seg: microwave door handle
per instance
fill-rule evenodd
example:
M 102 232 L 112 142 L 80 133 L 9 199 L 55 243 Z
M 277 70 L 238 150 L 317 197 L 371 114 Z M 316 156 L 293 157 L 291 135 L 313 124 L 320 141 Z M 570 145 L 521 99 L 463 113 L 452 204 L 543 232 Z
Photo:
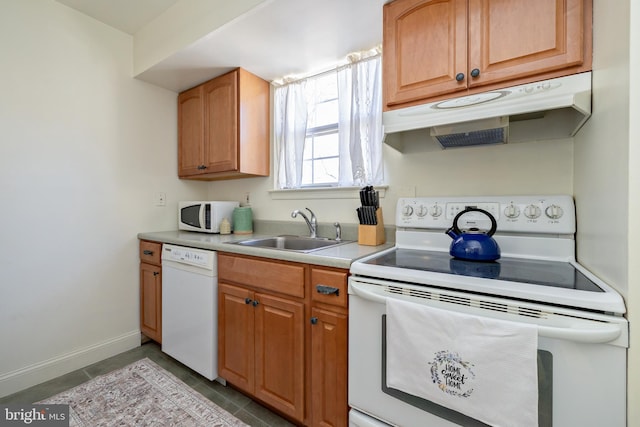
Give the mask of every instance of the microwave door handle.
M 615 323 L 602 323 L 580 328 L 573 327 L 554 327 L 537 325 L 539 337 L 553 338 L 585 343 L 607 343 L 616 340 L 622 333 L 622 325 Z M 377 303 L 386 304 L 386 297 L 382 296 L 358 286 L 358 282 L 352 281 L 350 284 L 350 288 L 353 294 L 363 298 Z

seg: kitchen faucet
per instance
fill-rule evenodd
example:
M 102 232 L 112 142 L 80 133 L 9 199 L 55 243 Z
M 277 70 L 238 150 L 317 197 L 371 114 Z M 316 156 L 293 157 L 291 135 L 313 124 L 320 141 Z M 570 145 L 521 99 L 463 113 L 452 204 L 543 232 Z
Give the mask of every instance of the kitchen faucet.
M 310 220 L 304 213 L 297 209 L 292 212 L 291 215 L 292 218 L 296 218 L 298 214 L 301 215 L 309 228 L 310 236 L 312 238 L 317 238 L 317 220 L 315 214 L 308 207 L 304 209 L 308 210 L 311 216 Z
M 336 230 L 336 236 L 335 240 L 337 241 L 341 241 L 341 227 L 339 222 L 335 222 L 334 225 L 334 226 Z

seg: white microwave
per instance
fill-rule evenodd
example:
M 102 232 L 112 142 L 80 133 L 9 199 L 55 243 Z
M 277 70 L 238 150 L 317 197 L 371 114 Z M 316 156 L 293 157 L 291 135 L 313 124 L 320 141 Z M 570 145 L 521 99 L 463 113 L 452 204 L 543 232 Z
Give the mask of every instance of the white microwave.
M 232 218 L 233 210 L 239 206 L 239 202 L 229 201 L 184 201 L 178 203 L 178 230 L 185 230 L 209 233 L 220 233 L 220 222 L 226 218 L 232 225 Z

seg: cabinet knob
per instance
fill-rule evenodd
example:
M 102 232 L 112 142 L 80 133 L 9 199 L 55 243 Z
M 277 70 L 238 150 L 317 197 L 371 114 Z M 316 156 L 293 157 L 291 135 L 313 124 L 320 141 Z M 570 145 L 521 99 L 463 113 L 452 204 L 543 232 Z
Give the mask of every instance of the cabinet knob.
M 324 285 L 320 284 L 316 284 L 316 291 L 321 294 L 328 295 L 334 294 L 339 297 L 339 288 Z
M 155 276 L 157 276 L 161 273 L 157 272 L 153 272 L 154 277 Z
M 464 73 L 458 73 L 455 77 L 456 81 L 460 82 L 464 80 L 465 76 Z
M 259 303 L 257 300 L 254 300 L 252 303 L 252 304 L 255 308 Z
M 473 70 L 472 68 L 470 75 L 475 78 L 476 76 L 477 78 L 480 74 L 480 70 L 478 68 L 474 68 Z
M 318 318 L 316 317 L 311 317 L 310 321 L 312 325 L 316 325 L 318 321 Z
M 153 251 L 149 250 L 145 250 L 144 249 L 143 254 L 149 256 L 153 255 Z
M 245 304 L 249 304 L 252 303 L 252 299 L 248 298 L 245 298 Z
M 207 166 L 205 165 L 198 165 L 197 168 L 198 170 L 202 170 L 207 169 Z

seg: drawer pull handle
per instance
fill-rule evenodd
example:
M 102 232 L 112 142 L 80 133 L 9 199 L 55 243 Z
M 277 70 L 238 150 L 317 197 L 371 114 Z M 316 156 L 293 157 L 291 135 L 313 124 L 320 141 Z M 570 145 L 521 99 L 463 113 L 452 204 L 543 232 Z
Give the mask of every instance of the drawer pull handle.
M 339 297 L 339 288 L 324 285 L 318 284 L 316 287 L 317 292 L 324 295 L 329 295 L 334 294 Z
M 145 250 L 144 249 L 143 254 L 149 256 L 153 255 L 154 252 L 150 250 Z

